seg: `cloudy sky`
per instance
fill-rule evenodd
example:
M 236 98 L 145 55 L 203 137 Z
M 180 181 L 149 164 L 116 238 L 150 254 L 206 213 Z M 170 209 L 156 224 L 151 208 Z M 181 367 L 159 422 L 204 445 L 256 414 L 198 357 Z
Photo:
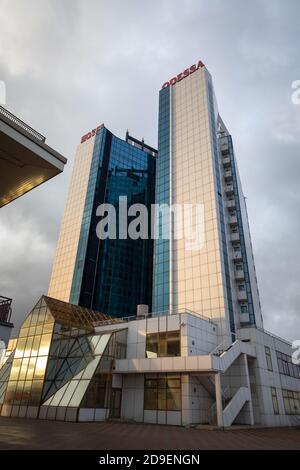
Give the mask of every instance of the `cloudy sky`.
M 46 293 L 75 151 L 81 135 L 102 122 L 114 133 L 124 139 L 127 127 L 134 136 L 156 146 L 157 140 L 158 90 L 163 82 L 199 59 L 203 61 L 213 76 L 220 112 L 233 137 L 244 190 L 247 199 L 258 278 L 266 329 L 292 340 L 300 337 L 300 239 L 300 107 L 291 102 L 292 82 L 300 78 L 300 2 L 296 0 L 254 0 L 245 3 L 240 0 L 69 0 L 0 0 L 0 79 L 5 81 L 7 89 L 7 108 L 16 114 L 47 137 L 47 143 L 68 158 L 68 166 L 63 174 L 2 209 L 0 215 L 0 293 L 14 299 L 14 321 L 17 326 L 41 294 Z

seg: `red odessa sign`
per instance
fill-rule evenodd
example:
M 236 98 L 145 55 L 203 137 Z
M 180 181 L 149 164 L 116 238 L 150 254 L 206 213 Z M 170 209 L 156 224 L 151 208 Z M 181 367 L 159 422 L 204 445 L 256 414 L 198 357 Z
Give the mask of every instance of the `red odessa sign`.
M 93 136 L 98 133 L 98 131 L 104 127 L 104 124 L 102 124 L 98 126 L 94 129 L 86 134 L 82 136 L 81 140 L 81 144 L 82 143 L 89 139 Z
M 162 85 L 162 89 L 175 84 L 188 76 L 193 73 L 201 67 L 203 67 L 205 66 L 201 60 L 199 60 L 197 64 L 198 65 L 194 64 L 175 77 L 166 82 Z

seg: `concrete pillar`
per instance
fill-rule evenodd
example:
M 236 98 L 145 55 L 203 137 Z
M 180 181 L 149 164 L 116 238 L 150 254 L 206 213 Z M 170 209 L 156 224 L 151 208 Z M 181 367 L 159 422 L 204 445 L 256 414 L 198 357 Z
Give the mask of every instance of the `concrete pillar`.
M 223 413 L 222 398 L 221 379 L 221 375 L 222 374 L 219 373 L 215 374 L 215 389 L 216 403 L 217 419 L 217 423 L 218 427 L 223 427 Z
M 250 421 L 250 425 L 254 425 L 255 424 L 254 420 L 253 405 L 252 400 L 250 383 L 249 370 L 248 365 L 247 354 L 244 353 L 243 356 L 245 368 L 245 372 L 246 384 L 249 390 L 250 395 L 249 406 Z

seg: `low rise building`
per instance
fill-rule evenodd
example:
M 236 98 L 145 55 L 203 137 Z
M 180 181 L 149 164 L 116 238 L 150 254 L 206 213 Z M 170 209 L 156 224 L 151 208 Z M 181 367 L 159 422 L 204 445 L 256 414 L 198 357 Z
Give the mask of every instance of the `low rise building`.
M 255 326 L 238 329 L 236 337 L 232 343 L 220 342 L 223 337 L 217 324 L 196 312 L 185 310 L 159 315 L 148 314 L 131 318 L 113 318 L 85 308 L 43 296 L 24 321 L 15 347 L 0 371 L 0 407 L 2 416 L 13 416 L 70 421 L 103 421 L 109 419 L 117 419 L 148 423 L 176 425 L 195 425 L 208 424 L 220 427 L 228 427 L 236 424 L 243 425 L 286 426 L 300 424 L 300 367 L 291 362 L 291 344 Z

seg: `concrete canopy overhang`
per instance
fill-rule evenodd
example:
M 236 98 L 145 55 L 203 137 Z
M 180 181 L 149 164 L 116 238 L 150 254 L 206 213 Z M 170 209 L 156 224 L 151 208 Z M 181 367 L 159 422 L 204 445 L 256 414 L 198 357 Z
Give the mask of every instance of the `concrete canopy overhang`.
M 45 143 L 45 138 L 0 106 L 0 208 L 62 172 L 67 161 L 64 157 L 47 145 Z

